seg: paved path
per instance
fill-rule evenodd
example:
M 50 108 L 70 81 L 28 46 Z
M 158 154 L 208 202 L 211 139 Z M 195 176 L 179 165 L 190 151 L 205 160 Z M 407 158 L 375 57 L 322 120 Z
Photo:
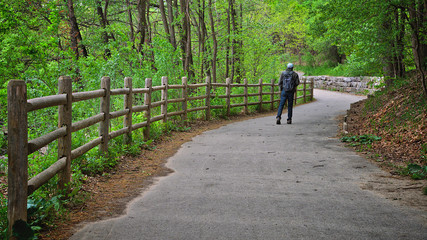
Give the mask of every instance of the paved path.
M 350 103 L 360 100 L 360 97 L 333 92 L 315 90 L 315 96 L 318 100 L 314 103 L 298 106 L 294 110 L 293 125 L 276 125 L 274 116 L 249 120 L 228 125 L 216 130 L 205 132 L 184 145 L 169 161 L 167 166 L 175 170 L 173 174 L 162 178 L 139 198 L 129 205 L 126 216 L 87 225 L 70 239 L 127 239 L 157 239 L 161 240 L 178 239 L 187 240 L 198 239 L 240 239 L 244 240 L 259 239 L 265 240 L 278 239 L 427 239 L 427 228 L 425 214 L 408 208 L 396 206 L 390 201 L 379 197 L 368 191 L 361 190 L 358 184 L 371 174 L 380 170 L 342 145 L 335 136 L 337 129 L 335 117 L 349 108 Z

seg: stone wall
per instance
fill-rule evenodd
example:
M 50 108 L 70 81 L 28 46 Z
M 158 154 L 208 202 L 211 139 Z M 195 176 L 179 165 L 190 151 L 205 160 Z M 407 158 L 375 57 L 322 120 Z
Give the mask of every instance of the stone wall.
M 314 79 L 314 87 L 316 88 L 330 90 L 345 92 L 354 93 L 361 93 L 368 94 L 373 92 L 377 90 L 379 85 L 383 82 L 383 77 L 342 77 L 320 76 L 302 76 L 310 81 Z

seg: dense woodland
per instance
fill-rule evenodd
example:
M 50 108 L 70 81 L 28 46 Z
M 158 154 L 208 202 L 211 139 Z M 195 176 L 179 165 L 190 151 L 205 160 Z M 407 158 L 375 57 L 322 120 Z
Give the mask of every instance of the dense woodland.
M 92 82 L 106 75 L 118 81 L 127 76 L 143 81 L 147 77 L 158 79 L 164 75 L 174 80 L 187 75 L 190 82 L 202 81 L 208 75 L 214 81 L 224 82 L 228 77 L 239 83 L 244 78 L 255 81 L 260 78 L 268 79 L 275 78 L 286 62 L 292 61 L 301 66 L 324 66 L 335 67 L 341 75 L 385 75 L 393 78 L 404 76 L 406 70 L 418 69 L 424 79 L 427 49 L 426 34 L 426 21 L 427 3 L 423 0 L 367 0 L 362 3 L 343 0 L 168 0 L 90 0 L 86 1 L 72 0 L 2 0 L 0 6 L 0 58 L 2 99 L 4 99 L 7 81 L 11 79 L 23 79 L 41 91 L 37 94 L 55 93 L 55 85 L 59 75 L 69 75 L 83 88 L 90 88 Z
M 396 80 L 404 78 L 409 71 L 417 75 L 417 83 L 427 97 L 427 0 L 366 0 L 360 1 L 336 0 L 120 0 L 0 0 L 0 155 L 4 155 L 7 143 L 4 132 L 7 128 L 7 84 L 10 79 L 21 79 L 26 81 L 28 88 L 28 98 L 57 94 L 58 77 L 65 75 L 72 77 L 74 91 L 98 90 L 102 76 L 109 76 L 112 80 L 112 88 L 122 87 L 124 77 L 132 77 L 134 86 L 143 87 L 146 78 L 153 78 L 153 85 L 160 85 L 162 76 L 168 76 L 170 84 L 179 83 L 185 75 L 190 83 L 204 82 L 208 75 L 212 82 L 225 82 L 227 77 L 237 84 L 247 78 L 250 83 L 258 83 L 260 78 L 268 82 L 277 77 L 289 61 L 296 65 L 295 69 L 309 75 L 323 74 L 353 76 L 372 75 L 385 77 L 386 86 L 391 86 Z M 44 122 L 51 122 L 54 129 L 56 120 L 53 111 L 42 114 Z M 88 105 L 73 107 L 73 111 L 84 113 L 99 107 Z M 39 130 L 39 117 L 29 115 L 33 130 Z M 0 162 L 0 173 L 4 171 L 7 159 L 2 158 Z M 35 199 L 51 197 L 48 193 L 39 192 Z M 46 161 L 45 156 L 34 156 L 34 161 Z M 93 163 L 85 162 L 86 166 L 99 167 L 95 159 Z M 35 165 L 34 173 L 46 167 Z M 2 195 L 1 201 L 3 210 L 6 197 Z M 4 212 L 0 211 L 0 217 L 4 219 Z

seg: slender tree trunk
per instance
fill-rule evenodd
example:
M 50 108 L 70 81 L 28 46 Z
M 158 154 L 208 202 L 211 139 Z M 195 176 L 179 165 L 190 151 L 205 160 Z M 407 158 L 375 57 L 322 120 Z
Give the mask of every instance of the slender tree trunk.
M 166 0 L 167 4 L 168 12 L 169 24 L 170 41 L 172 45 L 174 48 L 175 49 L 177 48 L 176 39 L 175 27 L 174 20 L 174 13 L 173 9 L 172 0 Z
M 206 45 L 207 34 L 207 30 L 205 20 L 205 0 L 199 0 L 198 4 L 199 10 L 198 12 L 199 16 L 199 29 L 200 27 L 199 34 L 199 48 L 201 63 L 200 69 L 201 73 L 200 80 L 202 81 L 206 76 L 210 76 L 210 73 L 208 64 L 206 60 L 207 58 L 206 54 L 207 50 Z
M 159 7 L 161 14 L 162 19 L 165 32 L 171 44 L 172 45 L 173 45 L 171 39 L 172 41 L 170 34 L 170 29 L 167 16 L 165 9 L 164 2 L 164 0 L 159 0 L 158 3 L 159 3 Z
M 235 7 L 235 0 L 229 0 L 229 4 L 231 19 L 232 31 L 232 35 L 231 56 L 232 54 L 231 61 L 231 74 L 230 78 L 234 81 L 234 78 L 236 78 L 236 82 L 240 83 L 240 59 L 239 57 L 240 53 L 239 48 L 240 44 L 238 39 L 239 35 L 240 37 L 237 17 L 237 13 Z
M 190 23 L 189 6 L 189 0 L 180 0 L 181 8 L 181 12 L 184 16 L 182 26 L 183 24 L 183 32 L 181 42 L 182 40 L 182 45 L 184 48 L 184 57 L 183 61 L 184 61 L 183 67 L 184 69 L 188 74 L 189 83 L 194 77 L 194 72 L 192 69 L 193 61 L 192 57 L 191 40 L 191 27 Z
M 404 45 L 405 29 L 403 13 L 402 9 L 396 9 L 395 14 L 395 20 L 397 29 L 396 40 L 396 47 L 395 66 L 395 70 L 396 76 L 400 77 L 404 77 L 405 73 L 405 66 L 403 61 L 404 59 Z
M 142 54 L 143 46 L 147 40 L 147 36 L 148 32 L 146 16 L 147 2 L 147 0 L 138 0 L 137 6 L 138 16 L 138 23 L 137 30 L 135 35 L 138 36 L 140 40 L 137 49 L 137 51 Z
M 212 35 L 213 46 L 212 59 L 212 82 L 216 83 L 216 72 L 217 52 L 218 46 L 215 29 L 215 24 L 212 11 L 213 6 L 212 4 L 212 0 L 209 0 L 209 15 L 211 27 Z
M 130 32 L 129 36 L 131 43 L 132 41 L 133 48 L 135 48 L 135 39 L 133 23 L 132 15 L 132 11 L 131 7 L 130 0 L 126 0 L 127 8 L 128 18 L 129 22 Z
M 400 58 L 403 56 L 401 51 L 400 42 L 401 41 L 400 36 L 401 36 L 400 29 L 399 13 L 398 9 L 388 9 L 387 12 L 388 18 L 385 18 L 382 26 L 384 34 L 382 34 L 382 41 L 389 45 L 389 51 L 385 52 L 384 59 L 385 64 L 384 73 L 388 78 L 385 79 L 386 86 L 391 86 L 395 78 L 400 77 L 404 74 L 401 71 L 403 67 L 403 63 Z
M 230 1 L 232 0 L 229 0 L 229 6 L 227 9 L 227 35 L 228 33 L 226 48 L 226 78 L 230 78 L 230 53 L 231 35 L 231 28 L 230 5 Z M 232 80 L 232 77 L 231 78 Z
M 425 0 L 414 0 L 408 9 L 409 11 L 409 23 L 411 27 L 411 40 L 412 44 L 415 63 L 420 76 L 420 80 L 424 91 L 425 96 L 427 97 L 426 69 L 427 53 L 427 45 L 425 41 L 427 37 L 425 37 L 427 33 L 425 29 L 426 29 L 427 25 L 425 19 L 427 12 L 427 4 Z
M 152 26 L 150 22 L 150 6 L 149 1 L 147 1 L 146 10 L 147 31 L 147 36 L 145 44 L 149 47 L 148 55 L 151 61 L 151 66 L 154 71 L 157 71 L 157 69 L 155 65 L 155 58 L 152 45 L 152 40 L 154 37 L 154 32 L 151 27 Z M 156 25 L 154 25 L 153 28 L 156 29 Z
M 242 77 L 242 72 L 244 72 L 243 68 L 242 70 L 244 60 L 243 45 L 242 33 L 243 31 L 243 5 L 244 4 L 240 3 L 240 16 L 239 32 L 239 53 L 238 57 L 239 61 L 238 68 L 238 78 L 240 84 Z
M 156 26 L 154 22 L 153 27 L 150 21 L 150 2 L 151 1 L 147 0 L 146 9 L 146 19 L 147 33 L 146 44 L 151 45 L 154 33 L 153 28 L 156 29 Z
M 186 36 L 184 28 L 184 18 L 186 17 L 182 17 L 182 19 L 177 25 L 179 36 L 179 48 L 180 46 L 182 56 L 181 57 L 182 64 L 182 68 L 185 72 L 186 66 L 185 67 L 186 52 Z M 183 14 L 182 11 L 182 7 L 180 8 L 178 8 L 177 0 L 175 0 L 174 3 L 175 12 L 177 16 L 175 16 L 175 19 L 178 19 L 179 13 Z M 178 0 L 181 1 L 183 0 Z
M 104 12 L 106 13 L 106 8 L 105 11 L 104 11 L 101 4 L 102 4 L 101 1 L 97 1 L 97 14 L 98 14 L 101 27 L 103 29 L 102 34 L 103 43 L 106 44 L 108 44 L 109 40 L 108 34 L 106 29 L 107 23 L 106 15 L 105 16 Z M 104 58 L 110 57 L 111 56 L 111 52 L 110 49 L 106 48 L 105 47 Z M 106 2 L 105 8 L 106 7 L 108 6 L 108 0 Z
M 70 28 L 70 32 L 71 46 L 75 54 L 77 60 L 78 59 L 79 59 L 80 54 L 79 47 L 82 51 L 83 57 L 87 57 L 88 55 L 85 45 L 81 44 L 82 40 L 82 38 L 77 21 L 74 10 L 74 7 L 73 0 L 67 0 L 68 13 Z

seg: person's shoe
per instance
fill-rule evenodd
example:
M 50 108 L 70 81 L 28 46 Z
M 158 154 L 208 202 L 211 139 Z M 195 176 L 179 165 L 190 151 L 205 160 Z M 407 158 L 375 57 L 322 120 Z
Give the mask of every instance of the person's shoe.
M 281 120 L 278 116 L 276 119 L 276 124 L 279 125 L 281 124 Z
M 287 122 L 287 124 L 292 124 L 292 120 L 290 119 L 288 119 Z

